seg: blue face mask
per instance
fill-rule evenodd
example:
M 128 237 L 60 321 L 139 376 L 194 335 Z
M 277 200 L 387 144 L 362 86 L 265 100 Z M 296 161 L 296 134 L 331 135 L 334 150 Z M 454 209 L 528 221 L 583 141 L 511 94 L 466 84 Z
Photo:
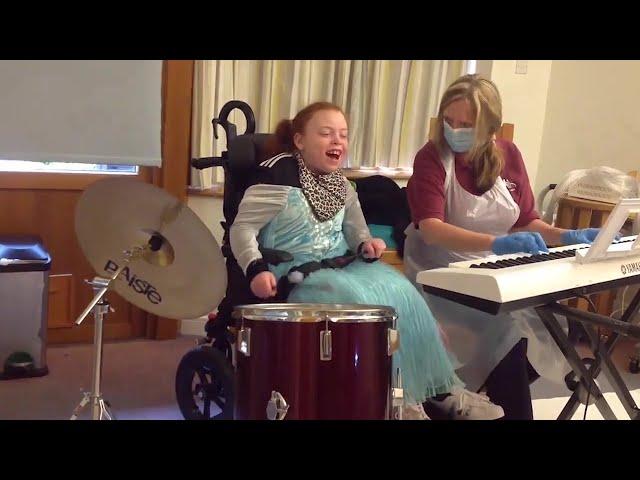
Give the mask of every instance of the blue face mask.
M 444 130 L 444 136 L 452 151 L 456 153 L 461 153 L 469 151 L 474 144 L 475 132 L 475 128 L 465 128 L 453 129 L 447 122 L 443 120 Z

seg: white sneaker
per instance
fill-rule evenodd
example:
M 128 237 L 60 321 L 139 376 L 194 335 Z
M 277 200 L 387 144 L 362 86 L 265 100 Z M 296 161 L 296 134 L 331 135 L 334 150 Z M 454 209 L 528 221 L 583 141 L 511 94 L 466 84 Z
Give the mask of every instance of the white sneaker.
M 504 417 L 504 412 L 502 407 L 494 404 L 490 401 L 489 397 L 483 394 L 474 393 L 461 388 L 453 388 L 448 397 L 441 401 L 437 401 L 433 398 L 428 401 L 448 414 L 450 419 L 455 420 L 494 420 Z
M 402 420 L 431 420 L 425 412 L 421 404 L 414 404 L 410 405 L 402 405 Z

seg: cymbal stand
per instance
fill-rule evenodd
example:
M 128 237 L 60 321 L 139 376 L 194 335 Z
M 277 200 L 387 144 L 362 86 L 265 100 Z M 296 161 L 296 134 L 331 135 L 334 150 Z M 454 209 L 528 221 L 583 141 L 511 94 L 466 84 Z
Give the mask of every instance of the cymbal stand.
M 107 299 L 103 298 L 112 283 L 130 262 L 139 258 L 150 246 L 143 247 L 135 247 L 131 250 L 124 252 L 125 257 L 121 266 L 116 270 L 111 278 L 94 277 L 93 281 L 84 281 L 93 287 L 95 296 L 76 321 L 76 325 L 80 325 L 87 315 L 92 311 L 94 316 L 94 357 L 92 390 L 84 393 L 84 397 L 74 410 L 70 420 L 76 420 L 81 411 L 87 404 L 91 403 L 92 420 L 116 420 L 110 409 L 110 404 L 103 399 L 100 389 L 102 370 L 103 330 L 104 316 L 110 311 L 114 312 Z

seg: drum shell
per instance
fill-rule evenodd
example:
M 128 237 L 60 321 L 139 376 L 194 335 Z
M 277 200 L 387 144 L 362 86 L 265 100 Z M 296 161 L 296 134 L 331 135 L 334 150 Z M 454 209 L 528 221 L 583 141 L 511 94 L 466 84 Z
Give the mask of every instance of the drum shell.
M 289 406 L 285 419 L 323 420 L 328 419 L 387 419 L 391 384 L 392 359 L 388 350 L 388 330 L 393 327 L 394 317 L 379 318 L 372 321 L 322 321 L 296 322 L 260 320 L 253 315 L 253 319 L 242 318 L 238 325 L 250 330 L 249 357 L 237 350 L 236 355 L 236 374 L 235 419 L 266 419 L 266 407 L 273 391 L 280 392 Z M 331 360 L 321 360 L 321 332 L 328 327 L 331 334 Z

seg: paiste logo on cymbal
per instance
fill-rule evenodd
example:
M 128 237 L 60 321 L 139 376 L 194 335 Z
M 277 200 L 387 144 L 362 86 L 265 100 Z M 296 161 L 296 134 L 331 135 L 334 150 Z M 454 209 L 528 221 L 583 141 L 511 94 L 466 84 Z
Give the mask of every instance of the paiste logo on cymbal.
M 122 272 L 121 276 L 124 275 L 130 288 L 132 288 L 135 292 L 146 296 L 149 301 L 154 304 L 160 304 L 162 301 L 162 297 L 157 291 L 155 287 L 148 282 L 138 277 L 130 272 L 129 267 L 125 267 Z M 105 272 L 114 273 L 119 268 L 118 264 L 111 260 L 108 260 L 104 268 Z

